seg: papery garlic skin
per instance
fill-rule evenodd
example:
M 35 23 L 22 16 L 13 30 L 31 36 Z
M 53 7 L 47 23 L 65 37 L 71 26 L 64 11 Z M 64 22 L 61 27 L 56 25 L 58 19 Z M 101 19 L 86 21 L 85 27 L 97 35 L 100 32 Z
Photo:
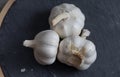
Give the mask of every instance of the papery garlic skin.
M 64 3 L 62 4 L 57 6 L 53 8 L 49 17 L 49 23 L 51 27 L 51 29 L 52 29 L 58 33 L 61 38 L 63 38 L 73 35 L 78 35 L 80 34 L 82 29 L 83 29 L 85 20 L 85 16 L 84 15 L 79 8 L 72 4 Z
M 57 51 L 59 43 L 59 37 L 57 33 L 55 31 L 51 30 L 46 30 L 44 31 L 43 31 L 39 33 L 35 36 L 34 40 L 25 40 L 23 44 L 24 46 L 33 48 L 34 50 L 34 54 L 36 61 L 40 64 L 45 65 L 49 65 L 53 63 L 54 63 L 54 62 L 56 59 Z
M 80 70 L 84 70 L 88 69 L 91 65 L 96 59 L 97 55 L 95 45 L 94 46 L 93 42 L 90 41 L 83 38 L 79 36 L 72 36 L 68 37 L 64 39 L 60 42 L 59 51 L 57 57 L 59 61 L 66 64 L 70 66 L 72 66 Z

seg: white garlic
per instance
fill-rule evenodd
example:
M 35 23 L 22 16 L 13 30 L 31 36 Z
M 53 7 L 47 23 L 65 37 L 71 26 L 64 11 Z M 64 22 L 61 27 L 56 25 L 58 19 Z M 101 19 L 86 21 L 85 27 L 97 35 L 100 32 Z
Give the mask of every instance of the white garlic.
M 96 60 L 97 55 L 95 45 L 90 41 L 85 39 L 88 35 L 89 37 L 90 32 L 89 31 L 85 29 L 83 32 L 83 33 L 81 37 L 79 36 L 71 36 L 64 39 L 60 42 L 59 51 L 57 57 L 59 61 L 66 64 L 70 66 L 72 66 L 80 70 L 85 70 L 89 68 L 92 63 Z
M 47 31 L 43 31 L 39 33 L 35 36 L 34 40 L 25 40 L 23 44 L 24 46 L 33 48 L 34 50 L 34 54 L 36 61 L 40 64 L 44 65 L 48 65 L 54 63 L 54 62 L 56 59 L 57 51 L 59 43 L 59 37 L 57 33 L 55 31 L 51 30 L 45 30 Z
M 85 17 L 84 15 L 79 8 L 72 4 L 64 3 L 62 4 L 57 6 L 53 8 L 49 17 L 49 23 L 51 27 L 51 29 L 52 29 L 58 33 L 61 38 L 67 37 L 73 35 L 78 35 L 80 34 L 82 29 L 83 29 L 84 25 Z

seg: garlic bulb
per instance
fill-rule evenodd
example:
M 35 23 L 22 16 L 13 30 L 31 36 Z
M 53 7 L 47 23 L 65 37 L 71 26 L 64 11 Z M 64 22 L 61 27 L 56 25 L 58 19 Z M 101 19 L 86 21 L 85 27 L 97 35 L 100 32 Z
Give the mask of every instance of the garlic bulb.
M 64 3 L 62 4 L 57 6 L 53 8 L 49 17 L 49 23 L 51 27 L 51 29 L 52 29 L 58 33 L 61 38 L 67 37 L 73 35 L 78 35 L 80 34 L 82 29 L 84 26 L 85 17 L 84 15 L 79 8 L 72 4 Z
M 85 70 L 89 68 L 92 63 L 96 60 L 97 55 L 95 45 L 90 41 L 85 39 L 88 35 L 89 37 L 90 32 L 89 31 L 85 29 L 83 32 L 83 33 L 81 37 L 79 36 L 71 36 L 64 39 L 60 42 L 59 51 L 57 57 L 59 61 L 66 64 L 70 66 L 72 66 L 80 70 Z
M 56 58 L 57 51 L 59 43 L 59 37 L 57 33 L 55 31 L 51 30 L 45 30 L 47 31 L 43 31 L 39 33 L 35 36 L 34 40 L 25 40 L 23 44 L 24 46 L 33 48 L 34 50 L 34 54 L 36 61 L 40 64 L 44 65 L 48 65 L 54 63 L 54 62 Z

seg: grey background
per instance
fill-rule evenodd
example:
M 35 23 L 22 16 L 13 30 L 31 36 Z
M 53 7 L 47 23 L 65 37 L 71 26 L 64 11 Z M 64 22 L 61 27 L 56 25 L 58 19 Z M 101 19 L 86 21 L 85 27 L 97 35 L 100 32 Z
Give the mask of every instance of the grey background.
M 7 77 L 120 77 L 120 25 L 120 0 L 16 0 L 16 1 L 6 16 L 4 21 L 0 30 L 0 63 L 3 69 L 6 76 Z M 33 39 L 35 35 L 39 32 L 44 30 L 49 29 L 48 18 L 51 9 L 55 6 L 62 3 L 70 3 L 74 4 L 82 10 L 82 11 L 85 15 L 86 19 L 85 24 L 85 28 L 89 29 L 91 31 L 91 35 L 88 39 L 94 42 L 97 48 L 97 50 L 98 56 L 96 61 L 88 70 L 84 71 L 79 71 L 71 67 L 65 65 L 57 61 L 52 65 L 48 66 L 43 66 L 38 64 L 35 60 L 33 55 L 33 51 L 32 49 L 23 47 L 22 44 L 25 39 Z M 23 73 L 21 73 L 20 69 L 24 68 L 27 70 Z

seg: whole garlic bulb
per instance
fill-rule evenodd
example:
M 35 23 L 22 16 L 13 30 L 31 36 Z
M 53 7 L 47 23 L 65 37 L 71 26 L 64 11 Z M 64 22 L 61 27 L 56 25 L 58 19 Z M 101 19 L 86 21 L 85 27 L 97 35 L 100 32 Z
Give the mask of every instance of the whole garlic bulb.
M 83 29 L 84 25 L 85 17 L 84 15 L 79 8 L 72 4 L 64 3 L 62 4 L 57 6 L 53 8 L 49 17 L 49 23 L 51 27 L 51 29 L 52 29 L 58 33 L 61 38 L 67 37 L 73 35 L 78 35 L 80 34 L 82 29 Z
M 82 37 L 78 36 L 71 36 L 64 39 L 60 42 L 59 51 L 57 57 L 59 61 L 66 64 L 70 66 L 72 66 L 80 70 L 85 70 L 89 68 L 92 63 L 96 60 L 97 55 L 95 45 L 90 41 L 85 39 L 85 36 L 89 36 L 89 34 L 90 32 L 86 30 L 85 29 L 82 35 Z
M 59 43 L 59 37 L 57 33 L 55 31 L 51 30 L 45 30 L 47 31 L 43 31 L 39 33 L 35 36 L 34 40 L 25 40 L 23 44 L 24 46 L 33 48 L 34 50 L 34 56 L 36 60 L 39 64 L 46 65 L 48 65 L 54 63 L 54 62 L 56 59 L 57 51 Z

